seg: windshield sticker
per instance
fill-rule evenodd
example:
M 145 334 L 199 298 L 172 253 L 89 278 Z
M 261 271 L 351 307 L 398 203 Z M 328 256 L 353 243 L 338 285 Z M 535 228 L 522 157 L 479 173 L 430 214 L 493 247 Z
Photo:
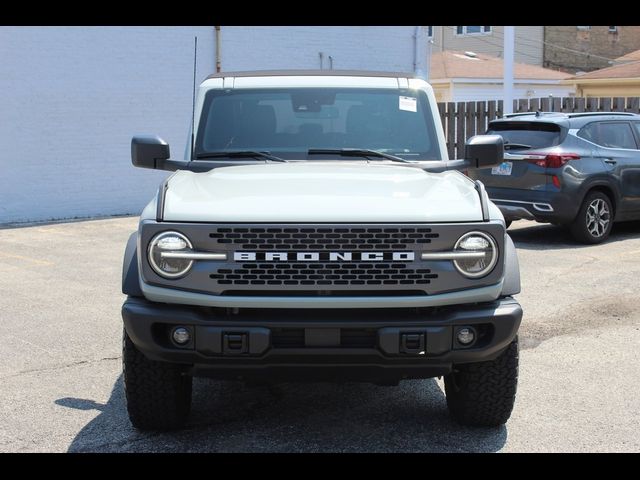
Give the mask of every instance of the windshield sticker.
M 417 112 L 417 99 L 413 97 L 409 97 L 401 96 L 399 98 L 399 109 L 405 111 Z

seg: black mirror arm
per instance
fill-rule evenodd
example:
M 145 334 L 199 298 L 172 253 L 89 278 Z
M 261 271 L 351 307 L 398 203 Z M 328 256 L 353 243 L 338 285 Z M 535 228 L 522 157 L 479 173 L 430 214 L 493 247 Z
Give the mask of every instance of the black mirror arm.
M 189 164 L 192 162 L 186 161 L 175 160 L 169 159 L 165 159 L 159 158 L 161 159 L 155 159 L 155 169 L 159 170 L 172 171 L 176 171 L 182 169 L 189 169 Z
M 462 171 L 468 169 L 472 167 L 470 161 L 466 159 L 458 159 L 454 160 L 450 160 L 446 162 L 446 170 L 453 170 Z

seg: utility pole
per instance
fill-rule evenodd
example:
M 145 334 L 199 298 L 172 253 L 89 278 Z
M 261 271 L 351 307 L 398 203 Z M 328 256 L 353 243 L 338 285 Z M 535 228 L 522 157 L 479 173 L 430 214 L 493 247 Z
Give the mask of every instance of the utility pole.
M 428 78 L 428 74 L 430 57 L 427 49 L 428 45 L 427 44 L 428 40 L 425 34 L 425 27 L 421 26 L 414 27 L 413 42 L 413 52 L 414 56 L 413 63 L 414 72 L 417 77 L 427 80 Z
M 513 113 L 514 83 L 514 76 L 513 72 L 514 60 L 514 49 L 515 37 L 514 26 L 504 26 L 504 58 L 503 63 L 504 67 L 503 78 L 503 115 L 506 114 Z
M 428 82 L 430 79 L 430 64 L 432 55 L 433 47 L 432 49 L 433 44 L 433 40 L 429 38 L 428 40 L 427 38 L 427 52 L 426 63 L 425 68 L 426 66 L 425 80 Z

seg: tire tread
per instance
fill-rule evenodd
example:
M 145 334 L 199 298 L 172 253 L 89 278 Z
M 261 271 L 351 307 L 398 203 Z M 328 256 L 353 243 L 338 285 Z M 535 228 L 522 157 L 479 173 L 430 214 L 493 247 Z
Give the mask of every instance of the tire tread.
M 125 331 L 123 337 L 123 372 L 127 407 L 130 420 L 134 427 L 143 430 L 166 430 L 178 428 L 183 425 L 187 418 L 190 410 L 192 387 L 192 377 L 185 375 L 183 366 L 169 363 L 154 361 L 147 358 L 136 348 Z
M 454 419 L 463 425 L 476 426 L 498 426 L 506 423 L 512 412 L 515 401 L 517 387 L 519 354 L 517 337 L 495 360 L 455 366 L 456 372 L 445 376 L 445 387 L 447 404 L 450 412 Z

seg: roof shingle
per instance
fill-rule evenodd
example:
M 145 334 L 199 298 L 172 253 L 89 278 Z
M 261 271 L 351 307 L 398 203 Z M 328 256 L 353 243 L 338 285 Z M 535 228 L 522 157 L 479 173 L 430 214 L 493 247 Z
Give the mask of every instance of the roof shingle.
M 430 79 L 460 78 L 503 78 L 503 59 L 483 54 L 477 54 L 473 58 L 466 55 L 462 52 L 454 51 L 434 52 L 431 57 L 430 70 Z M 519 79 L 560 80 L 570 78 L 571 74 L 528 64 L 514 63 L 514 78 Z
M 626 62 L 620 64 L 607 67 L 587 73 L 581 75 L 577 75 L 571 78 L 576 80 L 589 79 L 625 78 L 636 78 L 640 77 L 640 50 L 636 50 L 616 59 L 616 62 Z

